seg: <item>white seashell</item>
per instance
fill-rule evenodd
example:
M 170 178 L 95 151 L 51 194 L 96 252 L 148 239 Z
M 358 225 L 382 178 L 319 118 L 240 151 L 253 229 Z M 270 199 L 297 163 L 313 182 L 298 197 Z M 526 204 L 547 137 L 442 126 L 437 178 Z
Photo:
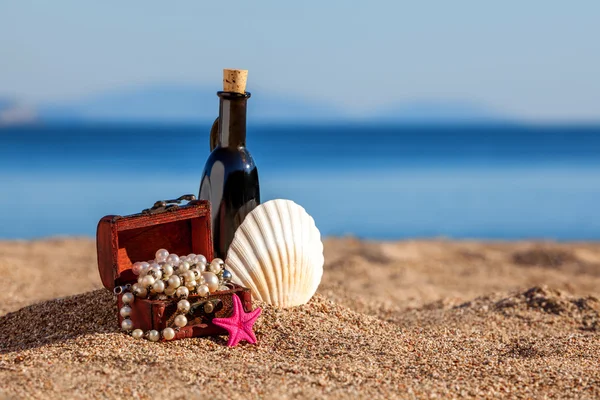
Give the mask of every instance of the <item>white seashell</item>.
M 321 236 L 312 217 L 299 205 L 290 200 L 276 199 L 257 206 L 244 220 L 236 232 L 227 254 L 226 266 L 233 274 L 232 282 L 251 289 L 254 298 L 279 307 L 291 307 L 307 303 L 316 292 L 322 277 L 324 260 Z

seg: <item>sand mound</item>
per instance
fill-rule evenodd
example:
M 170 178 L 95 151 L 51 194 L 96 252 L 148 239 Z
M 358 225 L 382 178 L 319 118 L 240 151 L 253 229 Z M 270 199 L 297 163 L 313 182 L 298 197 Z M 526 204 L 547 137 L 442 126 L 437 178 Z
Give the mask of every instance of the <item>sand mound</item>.
M 564 317 L 579 325 L 583 330 L 600 331 L 600 303 L 597 298 L 590 296 L 579 298 L 567 295 L 562 291 L 549 288 L 546 286 L 536 286 L 526 291 L 516 295 L 505 298 L 495 303 L 494 307 L 505 315 L 518 316 L 522 316 L 524 311 L 537 311 Z
M 579 325 L 582 330 L 600 331 L 600 302 L 595 296 L 579 297 L 569 295 L 562 291 L 543 285 L 533 287 L 527 290 L 515 293 L 508 296 L 498 293 L 479 297 L 471 301 L 455 306 L 459 308 L 468 308 L 485 312 L 493 310 L 507 317 L 516 317 L 528 320 L 540 320 L 545 318 L 549 321 L 553 321 L 552 317 L 562 317 L 563 323 Z
M 546 286 L 536 286 L 516 295 L 504 299 L 495 304 L 496 308 L 504 310 L 509 309 L 524 309 L 541 311 L 554 314 L 575 317 L 587 312 L 597 313 L 600 309 L 600 303 L 595 297 L 591 296 L 584 298 L 578 298 L 567 295 L 562 291 L 553 289 Z
M 568 263 L 575 263 L 579 261 L 573 251 L 556 248 L 535 247 L 530 249 L 515 252 L 513 255 L 513 262 L 518 265 L 531 266 L 558 267 Z
M 517 251 L 512 254 L 512 262 L 516 265 L 527 268 L 534 267 L 538 267 L 548 269 L 562 270 L 578 274 L 588 274 L 600 276 L 600 264 L 597 260 L 591 261 L 587 261 L 579 257 L 576 251 L 568 248 L 536 245 L 529 248 Z
M 0 343 L 0 352 L 7 352 L 39 346 L 49 343 L 55 343 L 86 334 L 93 334 L 118 331 L 116 312 L 112 294 L 104 289 L 83 294 L 57 299 L 32 305 L 15 312 L 0 317 L 0 337 L 7 338 Z

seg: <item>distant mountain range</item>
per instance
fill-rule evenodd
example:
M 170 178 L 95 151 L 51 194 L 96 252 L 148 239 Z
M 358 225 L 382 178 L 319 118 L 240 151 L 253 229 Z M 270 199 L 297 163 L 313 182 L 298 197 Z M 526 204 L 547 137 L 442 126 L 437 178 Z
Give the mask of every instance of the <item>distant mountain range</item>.
M 497 114 L 482 105 L 473 102 L 458 100 L 449 101 L 433 100 L 417 100 L 409 102 L 401 103 L 384 109 L 373 115 L 373 117 L 379 120 L 392 122 L 396 121 L 413 122 L 427 121 L 432 122 L 438 121 L 443 123 L 448 122 L 452 122 L 469 121 L 473 122 L 496 121 L 505 121 L 509 118 Z
M 27 106 L 9 99 L 0 98 L 0 126 L 25 124 L 35 122 L 38 120 L 38 115 L 36 111 L 33 107 Z
M 95 95 L 75 102 L 63 104 L 42 105 L 37 108 L 41 118 L 48 121 L 65 119 L 115 121 L 175 121 L 186 122 L 213 121 L 218 115 L 218 99 L 215 88 L 174 85 L 155 85 Z M 249 107 L 253 118 L 262 119 L 276 119 L 287 120 L 296 118 L 301 119 L 308 118 L 321 119 L 340 113 L 327 105 L 281 96 L 262 94 L 252 97 Z
M 218 99 L 214 87 L 174 85 L 152 85 L 141 87 L 136 87 L 95 95 L 69 102 L 37 105 L 25 112 L 13 102 L 0 99 L 0 126 L 2 122 L 2 115 L 14 116 L 22 118 L 6 118 L 14 123 L 35 121 L 48 122 L 87 122 L 94 121 L 117 122 L 173 122 L 192 123 L 213 121 L 218 116 Z M 260 121 L 302 122 L 368 120 L 374 119 L 384 122 L 426 122 L 431 123 L 508 120 L 479 105 L 463 101 L 430 101 L 426 100 L 410 102 L 395 105 L 369 115 L 358 117 L 324 102 L 296 98 L 264 92 L 252 97 L 249 106 L 249 120 Z

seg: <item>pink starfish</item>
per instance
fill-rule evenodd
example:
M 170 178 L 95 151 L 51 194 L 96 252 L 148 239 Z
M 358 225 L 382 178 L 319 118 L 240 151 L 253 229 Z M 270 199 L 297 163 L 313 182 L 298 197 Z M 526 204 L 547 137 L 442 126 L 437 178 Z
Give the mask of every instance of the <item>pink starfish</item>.
M 231 316 L 227 318 L 213 318 L 212 323 L 227 330 L 230 335 L 226 346 L 236 346 L 242 339 L 252 344 L 256 343 L 256 338 L 252 329 L 253 325 L 258 317 L 261 313 L 261 309 L 257 308 L 249 313 L 245 313 L 241 302 L 238 296 L 234 294 L 233 297 L 233 312 Z

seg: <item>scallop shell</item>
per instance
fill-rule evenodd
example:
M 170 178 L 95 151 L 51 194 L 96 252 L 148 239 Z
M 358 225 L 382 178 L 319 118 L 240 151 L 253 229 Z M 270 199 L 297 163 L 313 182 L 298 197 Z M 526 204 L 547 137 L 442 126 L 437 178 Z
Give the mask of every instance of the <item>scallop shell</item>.
M 299 205 L 290 200 L 277 199 L 261 204 L 248 214 L 236 232 L 227 254 L 226 265 L 233 274 L 233 282 L 251 289 L 254 298 L 279 307 L 291 307 L 307 303 L 316 292 L 322 277 L 324 260 L 321 236 L 312 217 Z

